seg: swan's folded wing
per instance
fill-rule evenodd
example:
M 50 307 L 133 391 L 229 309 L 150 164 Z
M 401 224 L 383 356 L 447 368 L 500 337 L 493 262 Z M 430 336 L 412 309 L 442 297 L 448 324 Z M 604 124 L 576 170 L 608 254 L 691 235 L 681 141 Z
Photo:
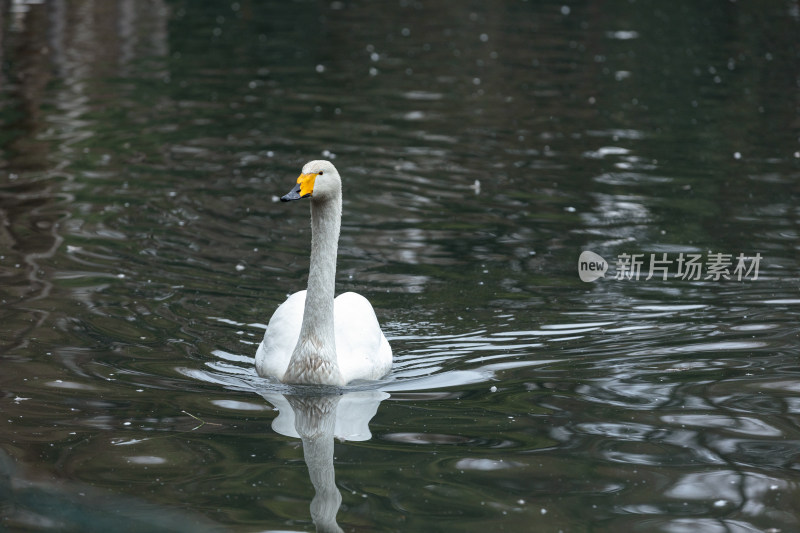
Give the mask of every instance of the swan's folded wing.
M 358 379 L 372 380 L 380 378 L 389 372 L 392 362 L 392 354 L 391 349 L 382 332 L 372 306 L 366 298 L 353 292 L 340 294 L 334 301 L 334 321 L 336 344 L 339 368 L 346 382 Z
M 256 355 L 256 370 L 261 377 L 274 377 L 278 379 L 282 379 L 286 371 L 293 351 L 299 337 L 303 316 L 306 292 L 304 290 L 293 294 L 277 308 L 270 320 L 262 342 L 259 346 Z

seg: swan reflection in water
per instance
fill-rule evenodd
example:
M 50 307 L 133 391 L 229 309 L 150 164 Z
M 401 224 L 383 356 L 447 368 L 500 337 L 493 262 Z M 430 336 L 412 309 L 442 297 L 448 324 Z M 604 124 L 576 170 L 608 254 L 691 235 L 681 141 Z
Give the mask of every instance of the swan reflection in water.
M 272 421 L 272 429 L 283 436 L 302 439 L 304 457 L 315 492 L 310 508 L 311 516 L 318 533 L 343 532 L 335 520 L 342 498 L 341 494 L 335 483 L 334 459 L 334 438 L 344 441 L 366 441 L 372 437 L 368 424 L 377 411 L 381 401 L 389 397 L 388 393 L 377 390 L 358 390 L 342 393 L 341 389 L 311 386 L 307 387 L 296 387 L 297 394 L 283 394 L 275 392 L 259 392 L 279 412 L 278 416 Z

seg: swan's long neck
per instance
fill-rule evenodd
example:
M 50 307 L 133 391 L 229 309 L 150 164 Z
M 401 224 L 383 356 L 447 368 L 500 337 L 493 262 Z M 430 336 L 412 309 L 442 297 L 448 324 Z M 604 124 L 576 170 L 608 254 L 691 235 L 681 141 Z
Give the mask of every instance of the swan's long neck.
M 312 241 L 311 246 L 310 267 L 303 324 L 301 334 L 318 334 L 325 340 L 334 343 L 333 328 L 333 305 L 335 286 L 336 263 L 341 219 L 341 196 L 337 198 L 316 202 L 312 200 L 311 207 Z
M 334 326 L 334 301 L 336 262 L 341 220 L 341 193 L 331 198 L 311 200 L 311 213 L 312 237 L 309 277 L 302 325 L 298 343 L 293 352 L 284 380 L 293 383 L 338 384 L 343 385 L 336 357 Z

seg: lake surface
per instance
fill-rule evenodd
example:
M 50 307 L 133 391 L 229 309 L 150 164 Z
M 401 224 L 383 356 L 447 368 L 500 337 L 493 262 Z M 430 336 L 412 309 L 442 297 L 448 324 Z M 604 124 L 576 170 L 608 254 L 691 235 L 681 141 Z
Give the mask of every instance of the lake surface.
M 786 532 L 800 530 L 800 206 L 800 9 L 796 2 L 422 2 L 90 1 L 1 1 L 0 123 L 0 531 L 319 531 Z M 370 298 L 396 355 L 392 373 L 378 383 L 349 386 L 335 395 L 272 383 L 256 376 L 252 361 L 270 315 L 288 294 L 305 288 L 310 236 L 308 203 L 280 204 L 308 159 L 332 159 L 345 180 L 336 292 L 354 290 Z

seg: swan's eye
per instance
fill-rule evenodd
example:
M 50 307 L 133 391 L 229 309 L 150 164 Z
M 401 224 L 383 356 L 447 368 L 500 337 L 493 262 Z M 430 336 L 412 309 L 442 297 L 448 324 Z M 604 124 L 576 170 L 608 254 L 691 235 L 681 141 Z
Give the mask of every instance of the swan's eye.
M 323 171 L 319 171 L 318 174 L 318 175 L 322 175 L 323 173 Z

